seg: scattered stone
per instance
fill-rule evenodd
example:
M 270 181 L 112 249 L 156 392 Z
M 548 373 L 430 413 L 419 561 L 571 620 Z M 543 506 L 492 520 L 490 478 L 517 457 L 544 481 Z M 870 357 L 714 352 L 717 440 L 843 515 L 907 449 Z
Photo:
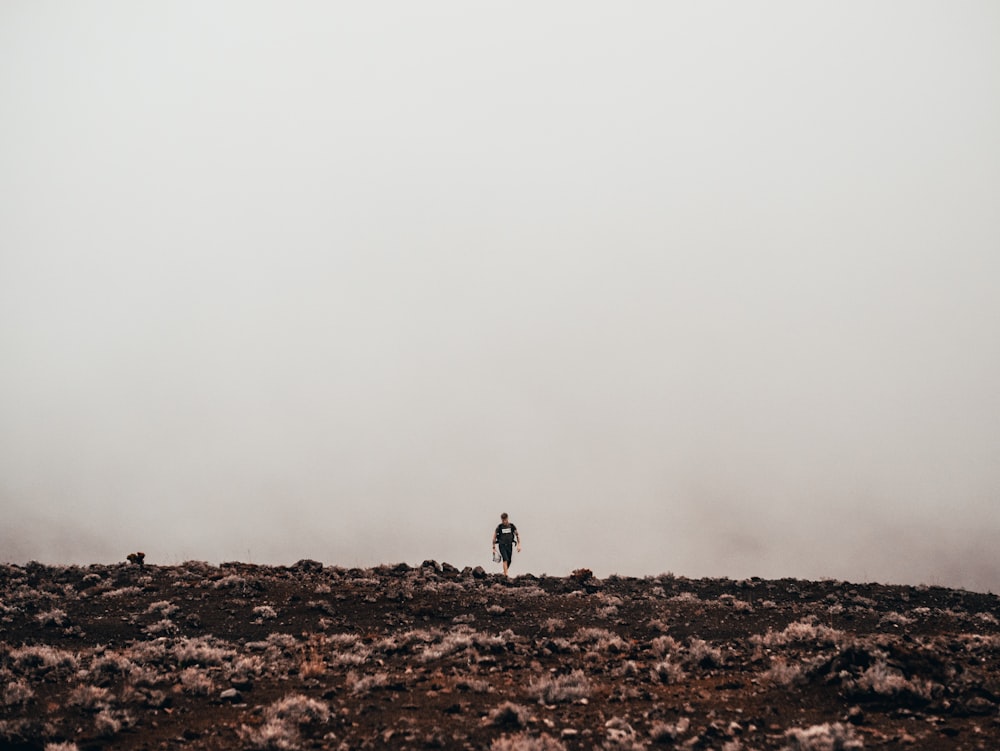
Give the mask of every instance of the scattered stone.
M 982 696 L 975 696 L 964 702 L 958 711 L 953 713 L 957 715 L 978 716 L 996 715 L 998 709 L 997 704 Z

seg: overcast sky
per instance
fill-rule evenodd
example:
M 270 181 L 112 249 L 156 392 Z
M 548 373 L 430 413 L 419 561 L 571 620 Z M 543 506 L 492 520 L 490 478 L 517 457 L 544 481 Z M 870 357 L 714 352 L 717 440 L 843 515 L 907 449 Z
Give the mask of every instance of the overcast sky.
M 0 555 L 12 562 L 108 563 L 140 548 L 154 564 L 196 559 L 289 563 L 308 557 L 344 567 L 427 559 L 489 567 L 489 538 L 502 510 L 522 529 L 525 548 L 511 572 L 561 575 L 586 566 L 599 575 L 792 576 L 1000 589 L 1000 5 L 994 2 L 516 3 L 39 2 L 7 0 L 0 12 Z

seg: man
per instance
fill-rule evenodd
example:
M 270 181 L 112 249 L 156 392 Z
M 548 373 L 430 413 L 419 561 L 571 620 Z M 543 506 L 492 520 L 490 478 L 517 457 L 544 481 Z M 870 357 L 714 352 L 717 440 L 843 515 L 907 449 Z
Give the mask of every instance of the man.
M 503 571 L 505 578 L 508 574 L 508 568 L 511 562 L 514 542 L 516 545 L 517 552 L 521 553 L 521 543 L 519 534 L 516 525 L 509 523 L 508 513 L 501 513 L 501 522 L 496 528 L 492 540 L 493 553 L 496 553 L 498 544 L 503 564 Z

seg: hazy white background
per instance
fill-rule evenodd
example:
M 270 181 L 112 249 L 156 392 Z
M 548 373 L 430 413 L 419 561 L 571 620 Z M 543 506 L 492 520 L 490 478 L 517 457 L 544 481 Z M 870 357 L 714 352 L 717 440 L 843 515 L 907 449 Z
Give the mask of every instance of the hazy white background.
M 598 573 L 826 577 L 1000 589 L 1000 5 L 993 2 L 756 3 L 478 3 L 7 2 L 0 9 L 0 553 L 5 561 L 99 562 L 142 548 L 154 564 L 196 559 L 290 563 L 305 556 L 347 566 L 431 559 L 488 566 L 490 534 L 504 509 L 524 533 L 525 549 L 512 571 L 560 574 L 585 565 Z

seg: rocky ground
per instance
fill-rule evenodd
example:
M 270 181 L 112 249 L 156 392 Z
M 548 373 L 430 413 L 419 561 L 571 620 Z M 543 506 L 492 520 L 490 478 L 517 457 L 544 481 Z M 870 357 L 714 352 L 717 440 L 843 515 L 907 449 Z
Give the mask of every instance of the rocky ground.
M 0 565 L 0 748 L 60 751 L 95 749 L 489 749 L 493 751 L 580 749 L 683 749 L 831 751 L 838 749 L 1000 749 L 1000 599 L 991 595 L 939 588 L 854 584 L 837 581 L 690 579 L 672 576 L 596 579 L 583 569 L 565 578 L 522 576 L 507 580 L 481 571 L 434 563 L 348 570 L 303 560 L 291 568 L 193 562 L 170 567 L 131 564 L 66 567 Z

